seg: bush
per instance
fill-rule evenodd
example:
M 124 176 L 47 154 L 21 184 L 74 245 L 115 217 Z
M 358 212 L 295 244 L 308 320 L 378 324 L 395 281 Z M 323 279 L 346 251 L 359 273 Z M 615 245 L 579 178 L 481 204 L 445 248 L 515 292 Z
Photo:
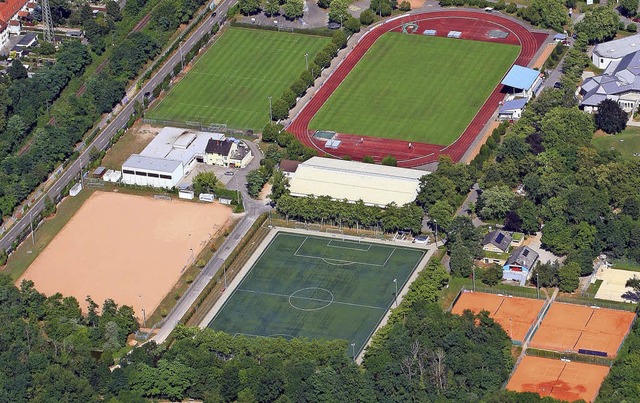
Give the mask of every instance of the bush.
M 633 33 L 637 32 L 637 25 L 634 23 L 629 23 L 626 28 L 628 32 L 632 32 Z
M 506 12 L 510 14 L 515 14 L 518 10 L 517 5 L 514 3 L 510 3 L 505 9 Z
M 623 21 L 620 21 L 618 25 L 618 30 L 625 30 L 625 25 Z
M 381 162 L 382 165 L 392 166 L 396 166 L 397 164 L 397 159 L 394 157 L 390 155 L 388 155 L 384 157 Z
M 375 16 L 372 10 L 371 9 L 367 9 L 362 12 L 360 16 L 360 20 L 361 24 L 367 26 L 373 23 L 375 18 Z
M 344 23 L 344 28 L 351 33 L 355 33 L 359 32 L 361 27 L 361 23 L 360 20 L 354 17 L 349 17 Z
M 398 7 L 400 11 L 405 11 L 403 12 L 409 11 L 411 10 L 411 6 L 409 2 L 407 1 L 402 1 L 399 5 L 399 7 Z
M 368 163 L 372 164 L 376 162 L 375 161 L 373 157 L 367 155 L 362 158 L 362 162 L 364 163 Z

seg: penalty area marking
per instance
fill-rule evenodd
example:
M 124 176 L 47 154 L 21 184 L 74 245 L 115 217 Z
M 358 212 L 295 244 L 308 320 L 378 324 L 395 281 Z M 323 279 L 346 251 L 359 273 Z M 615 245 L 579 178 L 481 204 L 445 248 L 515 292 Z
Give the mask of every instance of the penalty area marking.
M 332 238 L 327 245 L 327 247 L 350 250 L 361 251 L 369 251 L 372 245 L 371 244 L 367 244 L 367 248 L 366 249 L 362 248 L 355 248 L 336 245 L 332 245 L 333 240 Z M 356 242 L 352 241 L 343 240 L 341 241 L 337 241 L 347 244 L 359 245 L 364 246 L 360 242 Z
M 348 265 L 357 264 L 376 267 L 384 267 L 388 262 L 396 250 L 395 246 L 386 259 L 383 264 L 378 264 L 362 262 L 346 260 L 328 258 L 326 257 L 300 254 L 300 250 L 309 238 L 310 237 L 304 237 L 304 239 L 293 255 L 296 257 L 301 257 L 305 258 L 318 259 L 323 261 L 328 264 L 338 266 L 343 266 Z M 327 243 L 327 246 L 335 248 L 357 250 L 355 251 L 366 252 L 370 249 L 365 250 L 361 249 L 355 249 L 343 247 L 330 246 Z M 340 242 L 346 242 L 345 240 Z

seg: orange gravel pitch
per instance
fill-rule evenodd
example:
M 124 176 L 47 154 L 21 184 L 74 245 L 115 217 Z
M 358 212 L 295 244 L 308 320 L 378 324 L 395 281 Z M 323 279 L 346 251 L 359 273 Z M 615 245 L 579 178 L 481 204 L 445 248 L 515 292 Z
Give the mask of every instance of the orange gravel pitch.
M 571 401 L 582 399 L 586 401 L 594 401 L 597 395 L 602 382 L 609 372 L 609 367 L 576 362 L 565 362 L 558 360 L 532 356 L 525 356 L 516 369 L 506 387 L 509 390 L 520 392 L 534 392 L 539 394 L 543 397 L 550 396 L 557 399 Z
M 211 236 L 224 226 L 231 214 L 231 208 L 218 204 L 202 204 L 180 201 L 155 200 L 151 197 L 146 197 L 103 192 L 95 192 L 84 204 L 18 280 L 28 279 L 34 281 L 36 288 L 48 296 L 58 292 L 66 296 L 73 296 L 77 298 L 82 308 L 86 309 L 85 299 L 89 294 L 95 302 L 101 305 L 109 297 L 120 305 L 131 305 L 139 318 L 144 308 L 148 317 L 179 279 L 186 264 L 191 263 L 192 255 L 196 257 Z
M 523 340 L 527 332 L 531 327 L 545 302 L 538 300 L 477 292 L 464 291 L 453 308 L 452 313 L 460 315 L 465 310 L 470 310 L 477 314 L 484 309 L 490 313 L 490 317 L 500 324 L 510 337 L 514 340 Z
M 631 312 L 562 303 L 553 303 L 531 341 L 530 346 L 534 348 L 538 348 L 563 352 L 568 351 L 576 352 L 581 349 L 600 351 L 606 352 L 609 357 L 616 357 L 618 349 L 626 336 L 634 319 L 635 314 Z

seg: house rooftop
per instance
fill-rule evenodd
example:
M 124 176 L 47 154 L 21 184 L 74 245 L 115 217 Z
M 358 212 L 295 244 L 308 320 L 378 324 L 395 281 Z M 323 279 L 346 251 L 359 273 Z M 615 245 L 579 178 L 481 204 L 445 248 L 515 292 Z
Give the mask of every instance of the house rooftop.
M 295 173 L 300 163 L 299 161 L 290 160 L 286 159 L 284 159 L 280 161 L 279 165 L 279 169 L 284 172 L 293 173 Z
M 26 4 L 28 0 L 7 0 L 0 3 L 0 20 L 6 23 L 10 21 L 13 16 L 17 14 L 20 9 Z
M 527 98 L 518 98 L 511 100 L 504 102 L 504 103 L 500 109 L 499 113 L 505 113 L 524 108 L 527 102 Z
M 489 232 L 484 238 L 482 242 L 483 246 L 490 244 L 494 245 L 496 247 L 504 252 L 507 251 L 512 241 L 512 239 L 510 235 L 504 232 L 499 230 L 494 230 L 496 231 Z
M 228 156 L 234 142 L 230 140 L 218 140 L 210 139 L 207 144 L 205 150 L 207 154 L 216 154 L 221 155 Z
M 532 268 L 538 258 L 539 254 L 532 249 L 526 246 L 522 246 L 513 250 L 506 263 L 507 265 L 511 265 L 515 264 L 523 267 Z

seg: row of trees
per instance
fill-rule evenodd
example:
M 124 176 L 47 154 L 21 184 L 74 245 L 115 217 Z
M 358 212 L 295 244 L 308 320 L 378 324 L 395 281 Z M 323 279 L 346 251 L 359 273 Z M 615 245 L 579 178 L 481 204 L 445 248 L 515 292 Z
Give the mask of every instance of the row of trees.
M 292 83 L 290 87 L 286 89 L 281 96 L 273 102 L 271 110 L 273 120 L 277 121 L 285 119 L 289 116 L 289 110 L 296 105 L 297 99 L 305 94 L 308 88 L 312 86 L 316 78 L 320 76 L 322 70 L 330 65 L 332 60 L 337 54 L 339 50 L 347 46 L 347 38 L 345 32 L 340 30 L 334 32 L 332 39 L 326 46 L 315 55 L 313 61 L 309 63 L 308 68 L 302 72 L 299 78 Z
M 259 0 L 239 0 L 238 4 L 239 10 L 243 15 L 255 15 L 262 11 L 268 16 L 272 16 L 279 15 L 282 9 L 282 13 L 288 20 L 294 20 L 303 16 L 304 4 L 302 0 L 267 0 L 263 1 Z
M 439 4 L 444 7 L 449 6 L 454 6 L 459 7 L 466 6 L 482 8 L 488 7 L 492 7 L 497 10 L 503 10 L 510 14 L 515 14 L 518 10 L 517 4 L 513 2 L 508 4 L 503 0 L 499 0 L 496 2 L 491 2 L 484 0 L 440 0 Z
M 329 223 L 340 226 L 373 228 L 378 226 L 383 230 L 389 232 L 400 230 L 406 230 L 416 233 L 420 233 L 422 225 L 422 219 L 423 213 L 421 208 L 412 203 L 402 206 L 398 206 L 394 203 L 389 204 L 383 209 L 378 207 L 365 205 L 362 200 L 351 203 L 346 200 L 342 201 L 334 201 L 328 196 L 297 198 L 284 194 L 278 199 L 276 207 L 279 213 L 289 219 L 301 221 L 306 223 L 313 222 L 323 224 Z

